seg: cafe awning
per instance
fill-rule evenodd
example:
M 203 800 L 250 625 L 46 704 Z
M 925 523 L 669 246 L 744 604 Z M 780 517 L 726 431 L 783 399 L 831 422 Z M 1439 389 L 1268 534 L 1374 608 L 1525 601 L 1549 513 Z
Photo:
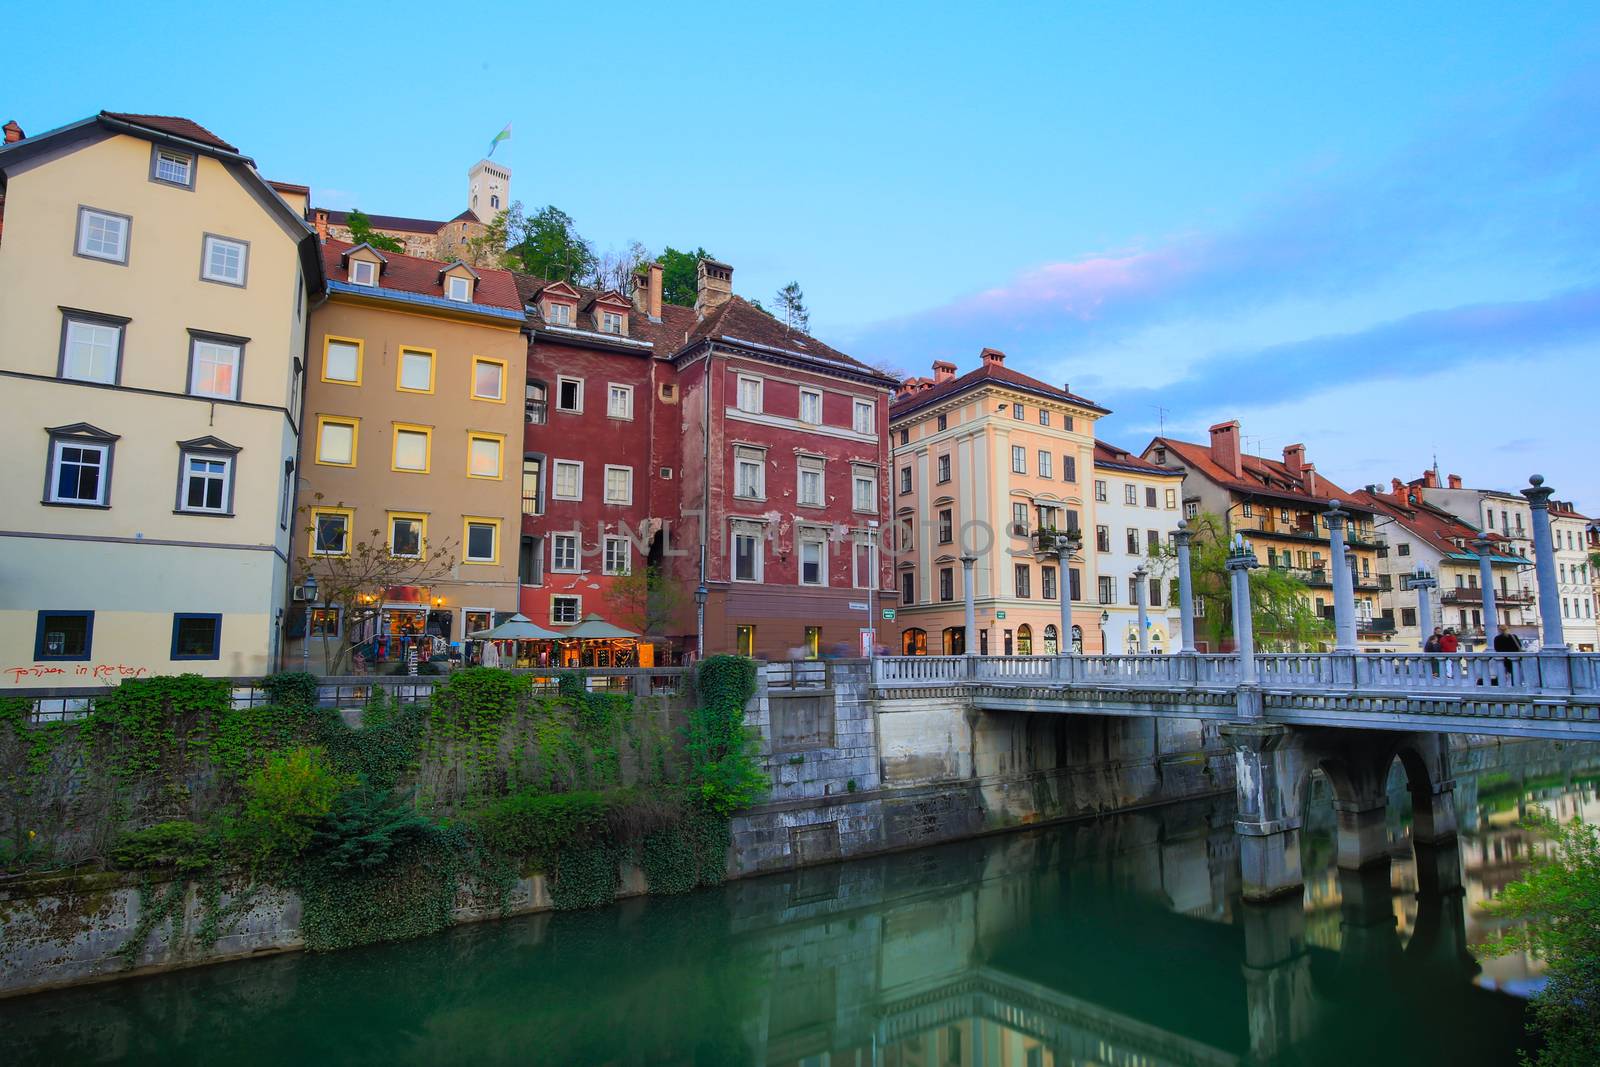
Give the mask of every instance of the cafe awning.
M 610 639 L 637 639 L 640 635 L 615 626 L 603 620 L 599 614 L 591 613 L 581 622 L 559 636 L 572 639 L 599 640 Z
M 519 613 L 492 628 L 471 633 L 466 636 L 474 640 L 552 640 L 566 636 L 539 626 Z

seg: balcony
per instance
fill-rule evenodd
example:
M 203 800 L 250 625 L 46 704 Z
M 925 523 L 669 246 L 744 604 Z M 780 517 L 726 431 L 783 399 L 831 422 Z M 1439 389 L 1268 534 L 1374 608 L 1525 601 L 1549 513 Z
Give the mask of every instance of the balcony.
M 1483 590 L 1479 587 L 1458 587 L 1445 590 L 1441 597 L 1442 604 L 1479 605 L 1483 604 Z M 1497 591 L 1495 597 L 1497 606 L 1530 606 L 1535 602 L 1532 592 L 1521 590 Z
M 1392 615 L 1366 618 L 1358 617 L 1357 627 L 1358 633 L 1376 636 L 1392 635 L 1397 631 L 1396 623 Z

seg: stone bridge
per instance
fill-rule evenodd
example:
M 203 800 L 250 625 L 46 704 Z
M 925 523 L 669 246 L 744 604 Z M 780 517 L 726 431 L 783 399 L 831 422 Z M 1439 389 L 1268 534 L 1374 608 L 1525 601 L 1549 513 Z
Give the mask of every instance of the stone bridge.
M 872 696 L 881 707 L 942 703 L 963 704 L 972 716 L 1013 711 L 1053 716 L 1130 717 L 1211 721 L 1233 751 L 1244 893 L 1250 899 L 1266 899 L 1300 889 L 1299 832 L 1310 775 L 1320 770 L 1332 784 L 1338 818 L 1339 867 L 1355 872 L 1384 860 L 1387 775 L 1395 759 L 1403 766 L 1414 806 L 1414 840 L 1423 847 L 1448 843 L 1456 836 L 1449 735 L 1463 733 L 1600 742 L 1600 654 L 1575 654 L 1562 648 L 1533 653 L 1421 654 L 1322 653 L 1255 656 L 1251 654 L 1016 657 L 885 657 L 873 661 Z

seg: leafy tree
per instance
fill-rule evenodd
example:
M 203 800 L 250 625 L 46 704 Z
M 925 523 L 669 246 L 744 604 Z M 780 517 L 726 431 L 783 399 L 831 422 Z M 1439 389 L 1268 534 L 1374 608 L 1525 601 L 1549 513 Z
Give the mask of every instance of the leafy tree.
M 330 811 L 337 796 L 352 783 L 350 777 L 335 771 L 321 748 L 298 746 L 274 753 L 244 781 L 244 807 L 231 829 L 231 835 L 246 856 L 258 865 L 273 860 L 286 860 L 295 858 L 311 840 L 316 827 Z
M 809 328 L 809 313 L 804 303 L 803 293 L 797 281 L 792 281 L 779 290 L 774 298 L 776 310 L 774 317 L 785 323 L 789 328 L 803 332 Z
M 512 265 L 528 273 L 553 281 L 585 282 L 594 275 L 596 260 L 590 244 L 575 231 L 574 219 L 552 205 L 525 219 L 524 224 L 510 231 Z
M 346 225 L 350 232 L 352 242 L 357 245 L 365 243 L 377 250 L 400 253 L 405 253 L 404 245 L 396 239 L 373 229 L 370 218 L 359 209 L 353 209 L 347 216 Z
M 349 666 L 357 639 L 379 618 L 387 589 L 392 586 L 425 585 L 448 578 L 455 568 L 454 542 L 435 543 L 425 539 L 419 546 L 421 558 L 393 555 L 384 530 L 374 529 L 367 540 L 353 541 L 356 531 L 346 530 L 345 554 L 300 556 L 297 560 L 299 573 L 317 576 L 317 604 L 339 608 L 338 650 L 330 655 L 324 644 L 324 669 L 330 673 L 343 673 Z M 312 504 L 299 508 L 306 520 L 305 533 L 309 542 L 317 536 L 311 510 L 324 502 L 324 495 L 317 493 Z M 306 639 L 311 638 L 308 625 Z
M 1252 622 L 1258 649 L 1265 651 L 1296 651 L 1315 650 L 1327 643 L 1332 626 L 1316 612 L 1311 603 L 1309 587 L 1284 570 L 1262 567 L 1250 571 Z M 1205 614 L 1196 618 L 1197 633 L 1215 647 L 1232 634 L 1231 580 L 1226 565 L 1229 538 L 1224 521 L 1214 513 L 1204 513 L 1189 522 L 1195 538 L 1191 541 L 1191 576 L 1194 596 L 1205 603 Z
M 634 570 L 631 574 L 615 577 L 605 596 L 620 624 L 644 634 L 660 634 L 666 632 L 688 602 L 687 590 L 684 583 L 674 578 L 659 566 L 652 565 Z
M 1544 959 L 1547 985 L 1534 996 L 1530 1027 L 1540 1033 L 1545 1044 L 1533 1058 L 1523 1053 L 1521 1062 L 1542 1067 L 1572 1067 L 1600 1063 L 1600 830 L 1575 818 L 1570 824 L 1560 825 L 1545 811 L 1536 808 L 1525 825 L 1554 841 L 1553 852 L 1539 859 L 1524 877 L 1507 885 L 1498 898 L 1484 905 L 1489 914 L 1512 924 L 1477 950 L 1487 957 L 1525 951 Z
M 499 212 L 486 224 L 483 233 L 467 239 L 464 243 L 461 258 L 470 265 L 477 267 L 504 267 L 510 265 L 508 248 L 511 233 L 520 233 L 525 226 L 520 202 L 515 202 L 510 207 Z
M 691 252 L 679 251 L 668 245 L 657 259 L 663 269 L 663 302 L 684 307 L 693 307 L 697 297 L 698 275 L 698 264 L 701 259 L 715 259 L 701 246 Z

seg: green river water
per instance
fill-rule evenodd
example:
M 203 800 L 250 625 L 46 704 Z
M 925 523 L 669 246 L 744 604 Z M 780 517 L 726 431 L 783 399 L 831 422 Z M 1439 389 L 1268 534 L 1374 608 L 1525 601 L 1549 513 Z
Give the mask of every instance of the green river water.
M 632 900 L 602 911 L 537 915 L 466 927 L 423 940 L 325 955 L 289 954 L 0 1002 L 0 1065 L 118 1062 L 224 1064 L 757 1064 L 814 1067 L 1022 1067 L 1246 1064 L 1514 1064 L 1537 962 L 1514 958 L 1477 963 L 1466 949 L 1488 933 L 1477 905 L 1518 873 L 1535 844 L 1516 826 L 1520 811 L 1537 802 L 1564 816 L 1600 817 L 1594 749 L 1526 744 L 1463 753 L 1456 795 L 1462 833 L 1456 849 L 1413 856 L 1403 786 L 1391 790 L 1392 863 L 1354 876 L 1333 870 L 1332 808 L 1315 781 L 1303 846 L 1308 882 L 1304 898 L 1266 907 L 1241 904 L 1231 801 L 1217 798 L 747 881 L 682 897 Z

